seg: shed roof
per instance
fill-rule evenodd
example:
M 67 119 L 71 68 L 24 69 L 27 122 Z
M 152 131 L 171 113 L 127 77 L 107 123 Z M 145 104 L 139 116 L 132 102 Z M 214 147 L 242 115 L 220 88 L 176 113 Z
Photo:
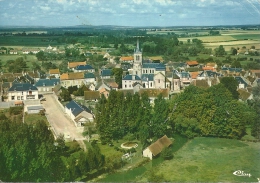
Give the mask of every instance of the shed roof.
M 170 146 L 172 143 L 172 141 L 165 135 L 159 139 L 155 142 L 153 143 L 148 147 L 151 152 L 152 152 L 153 156 L 155 156 L 159 154 L 163 149 L 164 148 Z

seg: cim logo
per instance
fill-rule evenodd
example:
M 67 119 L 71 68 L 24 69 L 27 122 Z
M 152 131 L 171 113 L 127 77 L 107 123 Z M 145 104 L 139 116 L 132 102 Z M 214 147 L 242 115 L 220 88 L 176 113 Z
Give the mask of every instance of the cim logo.
M 232 173 L 237 176 L 246 176 L 251 177 L 251 174 L 249 173 L 245 173 L 244 171 L 238 170 Z

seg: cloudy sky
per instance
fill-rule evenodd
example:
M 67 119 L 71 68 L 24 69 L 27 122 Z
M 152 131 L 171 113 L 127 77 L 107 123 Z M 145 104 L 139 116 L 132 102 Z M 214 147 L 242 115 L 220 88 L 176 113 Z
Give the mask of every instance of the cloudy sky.
M 133 26 L 176 26 L 223 25 L 260 24 L 260 0 L 0 0 L 0 26 L 62 26 L 85 25 L 110 25 Z

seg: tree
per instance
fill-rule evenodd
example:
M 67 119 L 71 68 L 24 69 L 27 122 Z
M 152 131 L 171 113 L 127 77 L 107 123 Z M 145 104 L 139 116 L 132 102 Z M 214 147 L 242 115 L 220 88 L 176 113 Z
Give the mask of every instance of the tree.
M 231 67 L 236 68 L 242 68 L 241 63 L 238 61 L 236 60 L 232 62 Z
M 220 79 L 220 83 L 222 83 L 231 93 L 234 99 L 238 99 L 239 98 L 239 94 L 237 90 L 238 84 L 237 80 L 235 78 L 231 77 L 223 77 Z
M 65 101 L 70 101 L 71 99 L 71 97 L 68 90 L 66 88 L 62 88 L 62 93 L 61 91 L 60 95 L 64 102 Z
M 36 56 L 38 60 L 38 61 L 42 61 L 46 60 L 46 58 L 45 54 L 42 50 L 40 51 L 37 53 L 36 52 Z
M 162 157 L 166 160 L 172 159 L 173 158 L 173 154 L 171 148 L 169 147 L 167 147 L 163 149 L 161 153 L 161 157 Z
M 226 55 L 225 49 L 224 49 L 223 45 L 221 45 L 217 48 L 215 48 L 214 52 L 215 50 L 215 55 L 218 57 L 224 57 L 222 56 Z
M 112 71 L 112 75 L 115 76 L 115 81 L 118 85 L 119 88 L 122 88 L 122 81 L 123 69 L 121 68 L 113 68 Z

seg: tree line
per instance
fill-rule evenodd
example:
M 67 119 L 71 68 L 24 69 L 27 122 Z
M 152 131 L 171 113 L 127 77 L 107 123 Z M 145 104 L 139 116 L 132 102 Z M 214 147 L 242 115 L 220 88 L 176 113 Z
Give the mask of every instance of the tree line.
M 201 136 L 207 136 L 240 139 L 246 134 L 246 126 L 254 126 L 257 119 L 256 111 L 252 110 L 248 105 L 242 102 L 238 101 L 238 97 L 236 92 L 236 87 L 225 86 L 226 82 L 233 83 L 229 79 L 225 79 L 219 84 L 206 89 L 201 88 L 191 85 L 181 93 L 173 97 L 169 100 L 164 99 L 160 94 L 151 106 L 147 92 L 140 95 L 136 93 L 132 95 L 129 93 L 124 95 L 121 91 L 111 91 L 107 100 L 103 95 L 96 106 L 95 117 L 95 121 L 97 125 L 97 129 L 102 143 L 110 143 L 123 137 L 130 134 L 135 138 L 141 141 L 144 148 L 155 140 L 166 134 L 170 136 L 174 133 L 180 134 L 190 138 Z

